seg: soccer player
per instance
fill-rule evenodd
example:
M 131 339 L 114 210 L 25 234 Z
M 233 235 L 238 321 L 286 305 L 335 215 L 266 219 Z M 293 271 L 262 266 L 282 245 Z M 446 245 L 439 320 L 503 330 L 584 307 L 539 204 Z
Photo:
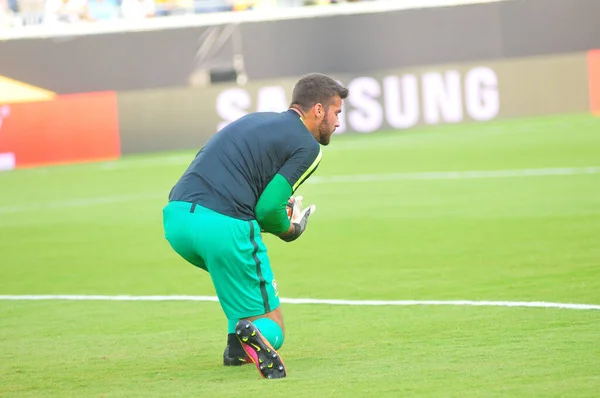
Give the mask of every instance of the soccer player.
M 293 197 L 294 192 L 318 167 L 322 155 L 320 145 L 328 145 L 335 129 L 340 125 L 338 117 L 348 93 L 347 89 L 328 76 L 316 73 L 304 76 L 294 86 L 290 108 L 284 112 L 258 112 L 247 115 L 229 124 L 214 135 L 198 153 L 170 192 L 169 202 L 163 210 L 165 236 L 172 248 L 187 261 L 209 273 L 228 323 L 227 345 L 224 354 L 224 365 L 238 365 L 253 362 L 264 378 L 281 378 L 286 376 L 285 364 L 277 352 L 284 340 L 284 326 L 277 287 L 261 232 L 273 234 L 286 242 L 295 241 L 305 231 L 309 217 L 315 209 L 314 204 L 303 209 L 301 197 Z

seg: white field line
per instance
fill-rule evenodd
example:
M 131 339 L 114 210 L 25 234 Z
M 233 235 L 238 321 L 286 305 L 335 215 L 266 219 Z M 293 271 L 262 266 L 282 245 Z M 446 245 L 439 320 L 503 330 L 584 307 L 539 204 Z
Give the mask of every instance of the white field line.
M 142 194 L 120 195 L 100 197 L 81 198 L 62 201 L 33 203 L 29 204 L 9 206 L 4 206 L 0 207 L 0 214 L 6 214 L 28 212 L 43 210 L 50 210 L 64 208 L 69 208 L 86 207 L 100 205 L 122 203 L 144 200 L 157 199 L 163 197 L 166 201 L 169 193 L 164 193 L 162 194 Z
M 167 156 L 155 158 L 129 159 L 121 159 L 114 161 L 97 163 L 96 166 L 101 170 L 119 170 L 143 167 L 150 167 L 170 165 L 189 165 L 194 157 L 187 155 L 174 155 L 172 156 Z
M 354 306 L 416 306 L 420 305 L 427 306 L 461 306 L 506 307 L 551 308 L 581 310 L 600 310 L 600 305 L 545 302 L 499 301 L 441 300 L 345 300 L 302 298 L 282 298 L 281 302 L 287 304 L 337 305 Z M 214 296 L 184 296 L 180 295 L 166 296 L 142 296 L 120 295 L 115 296 L 97 295 L 0 295 L 0 301 L 10 300 L 15 301 L 46 300 L 91 301 L 191 301 L 218 302 L 218 298 Z
M 591 174 L 600 174 L 600 166 L 589 166 L 591 167 L 571 168 L 548 168 L 526 169 L 475 171 L 428 172 L 393 173 L 379 174 L 344 175 L 325 177 L 311 177 L 306 183 L 316 184 L 369 182 L 392 181 L 415 180 L 445 180 L 468 179 L 480 179 L 525 177 L 546 176 L 580 175 Z
M 376 182 L 429 180 L 459 180 L 505 178 L 517 178 L 528 177 L 585 175 L 600 174 L 600 166 L 591 166 L 587 167 L 576 167 L 496 170 L 464 171 L 436 172 L 420 172 L 373 174 L 343 175 L 323 177 L 316 176 L 309 179 L 305 184 L 363 183 Z M 163 198 L 167 200 L 167 193 L 133 194 L 73 199 L 63 201 L 45 202 L 8 206 L 0 206 L 0 214 L 9 214 L 40 210 L 48 210 L 64 208 L 85 207 L 97 205 L 111 204 Z

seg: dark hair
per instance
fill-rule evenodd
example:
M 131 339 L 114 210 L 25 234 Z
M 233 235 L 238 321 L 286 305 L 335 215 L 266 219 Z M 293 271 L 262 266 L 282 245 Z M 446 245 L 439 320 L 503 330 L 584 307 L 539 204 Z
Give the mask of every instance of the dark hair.
M 350 91 L 330 77 L 319 73 L 312 73 L 302 77 L 296 84 L 293 90 L 292 99 L 292 105 L 297 105 L 304 111 L 308 111 L 311 107 L 318 103 L 322 104 L 327 108 L 330 102 L 334 97 L 339 96 L 342 100 L 347 98 Z

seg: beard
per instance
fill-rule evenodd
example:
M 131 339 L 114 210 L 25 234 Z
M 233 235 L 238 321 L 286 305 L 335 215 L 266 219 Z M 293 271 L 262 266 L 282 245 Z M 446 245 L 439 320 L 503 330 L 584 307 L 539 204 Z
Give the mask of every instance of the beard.
M 333 132 L 329 123 L 325 120 L 324 120 L 319 124 L 318 128 L 319 134 L 319 143 L 324 146 L 329 144 L 330 143 L 330 139 Z

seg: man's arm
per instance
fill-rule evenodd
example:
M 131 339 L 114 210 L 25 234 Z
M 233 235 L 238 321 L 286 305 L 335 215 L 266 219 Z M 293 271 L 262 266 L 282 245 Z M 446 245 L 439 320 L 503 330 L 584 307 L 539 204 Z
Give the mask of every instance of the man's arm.
M 277 235 L 283 240 L 290 241 L 297 239 L 305 230 L 308 217 L 314 210 L 314 206 L 300 211 L 294 218 L 296 222 L 291 222 L 286 211 L 286 206 L 289 198 L 304 181 L 317 169 L 322 155 L 320 145 L 315 141 L 310 141 L 310 145 L 298 145 L 278 172 L 265 188 L 258 201 L 255 210 L 255 216 L 264 231 Z
M 292 192 L 292 188 L 287 180 L 278 173 L 272 180 L 266 187 L 258 201 L 255 211 L 257 221 L 263 230 L 276 235 L 286 242 L 290 242 L 297 239 L 305 230 L 309 216 L 314 209 L 314 205 L 306 209 L 301 209 L 301 200 L 292 199 L 292 204 L 294 211 L 298 213 L 293 215 L 294 223 L 288 217 L 287 209 L 289 198 Z
M 256 219 L 263 230 L 267 232 L 278 236 L 290 234 L 294 231 L 294 227 L 288 218 L 286 210 L 287 202 L 292 194 L 292 188 L 286 178 L 277 173 L 269 183 L 261 195 L 257 203 L 255 210 Z

